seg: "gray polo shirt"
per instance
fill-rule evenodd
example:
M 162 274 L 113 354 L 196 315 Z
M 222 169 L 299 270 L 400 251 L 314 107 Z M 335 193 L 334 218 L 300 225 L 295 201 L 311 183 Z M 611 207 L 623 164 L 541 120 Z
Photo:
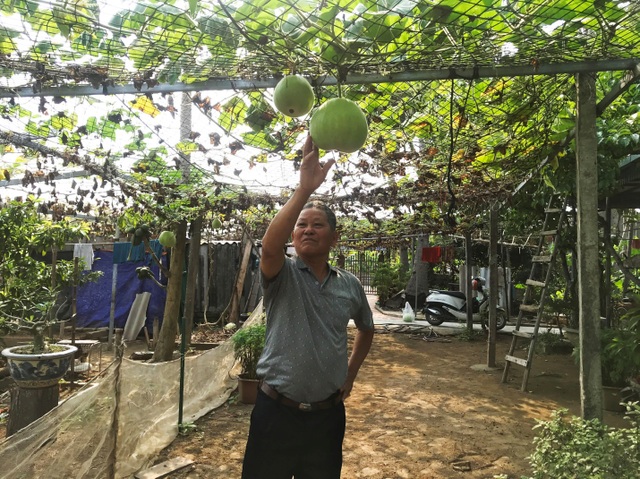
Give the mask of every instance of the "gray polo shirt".
M 321 285 L 301 259 L 286 258 L 283 268 L 273 280 L 264 283 L 264 303 L 267 321 L 265 348 L 258 364 L 257 372 L 259 377 L 288 398 L 301 402 L 314 402 L 323 400 L 338 390 L 346 381 L 348 360 L 347 341 L 347 327 L 349 320 L 353 319 L 358 329 L 372 330 L 373 326 L 372 313 L 362 286 L 357 278 L 347 271 L 330 266 L 330 273 Z

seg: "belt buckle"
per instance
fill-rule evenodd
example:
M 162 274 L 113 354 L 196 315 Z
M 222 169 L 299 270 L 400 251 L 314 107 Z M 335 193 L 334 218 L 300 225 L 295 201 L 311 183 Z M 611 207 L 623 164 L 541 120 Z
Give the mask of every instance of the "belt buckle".
M 303 411 L 311 411 L 312 409 L 312 405 L 309 403 L 301 403 L 303 402 L 299 403 L 298 408 Z

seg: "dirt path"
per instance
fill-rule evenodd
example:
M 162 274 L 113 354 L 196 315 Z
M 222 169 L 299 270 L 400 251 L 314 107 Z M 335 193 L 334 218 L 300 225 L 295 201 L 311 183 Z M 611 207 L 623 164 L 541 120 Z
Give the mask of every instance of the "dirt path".
M 501 371 L 482 371 L 471 367 L 486 364 L 486 342 L 481 338 L 470 343 L 453 338 L 448 342 L 426 340 L 423 335 L 388 333 L 378 328 L 373 348 L 361 371 L 352 395 L 347 401 L 347 431 L 344 446 L 343 478 L 347 479 L 428 478 L 490 478 L 501 473 L 513 478 L 529 473 L 527 456 L 531 451 L 535 420 L 548 418 L 553 410 L 564 406 L 577 416 L 580 412 L 578 370 L 571 357 L 563 355 L 536 356 L 529 381 L 530 392 L 519 392 L 522 368 L 514 367 L 509 384 L 501 384 Z M 251 407 L 237 403 L 234 395 L 226 405 L 208 414 L 197 422 L 197 430 L 186 436 L 180 436 L 158 458 L 157 463 L 176 456 L 184 456 L 195 461 L 194 466 L 168 477 L 176 479 L 193 478 L 239 478 Z M 499 335 L 497 347 L 499 367 L 509 344 L 510 335 Z M 621 416 L 605 412 L 605 423 L 623 425 Z

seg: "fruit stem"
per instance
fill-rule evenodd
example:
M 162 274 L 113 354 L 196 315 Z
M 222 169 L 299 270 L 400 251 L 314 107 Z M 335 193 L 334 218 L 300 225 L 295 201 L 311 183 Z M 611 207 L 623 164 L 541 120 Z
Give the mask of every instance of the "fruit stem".
M 337 85 L 338 89 L 338 97 L 341 98 L 342 98 L 342 86 L 339 82 Z

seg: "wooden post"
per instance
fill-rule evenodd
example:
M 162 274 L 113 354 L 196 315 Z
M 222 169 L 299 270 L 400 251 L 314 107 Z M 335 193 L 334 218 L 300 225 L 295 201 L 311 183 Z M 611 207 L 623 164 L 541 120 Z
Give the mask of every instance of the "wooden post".
M 11 389 L 10 396 L 11 396 L 10 403 L 9 416 L 6 428 L 6 433 L 7 437 L 30 424 L 57 406 L 59 399 L 59 384 L 42 388 L 25 388 L 15 387 Z
M 113 264 L 111 287 L 111 293 L 110 308 L 108 332 L 107 349 L 108 351 L 112 351 L 115 343 L 115 314 L 116 298 L 117 286 L 118 268 L 118 264 Z M 114 252 L 115 250 L 115 245 L 118 241 L 120 236 L 120 231 L 118 226 L 116 226 L 114 246 Z
M 576 180 L 577 190 L 577 234 L 580 340 L 580 380 L 581 412 L 583 419 L 602 419 L 602 403 L 599 284 L 600 274 L 598 258 L 599 252 L 597 190 L 598 192 L 597 166 L 596 97 L 595 74 L 581 73 L 577 75 L 577 123 L 576 128 L 577 162 Z
M 472 279 L 472 269 L 473 265 L 472 252 L 472 248 L 471 229 L 464 231 L 465 247 L 465 289 L 465 295 L 467 299 L 467 314 L 466 327 L 470 333 L 473 329 L 473 310 L 472 285 L 471 287 Z
M 240 299 L 242 295 L 242 291 L 250 258 L 253 245 L 251 239 L 248 235 L 244 234 L 244 247 L 242 255 L 240 268 L 236 279 L 236 283 L 232 294 L 230 312 L 228 318 L 230 322 L 237 322 L 240 314 L 239 307 Z
M 511 296 L 511 281 L 509 276 L 511 266 L 510 259 L 510 252 L 511 248 L 507 245 L 503 245 L 502 249 L 503 263 L 503 279 L 505 287 L 505 292 L 506 314 L 507 320 L 510 320 L 511 308 L 512 297 Z
M 72 295 L 72 305 L 71 328 L 71 344 L 75 345 L 76 338 L 77 308 L 77 287 L 79 279 L 79 258 L 74 256 L 73 282 Z M 70 361 L 70 376 L 71 378 L 70 383 L 72 390 L 75 383 L 75 360 Z
M 489 267 L 490 280 L 489 289 L 489 308 L 487 360 L 487 366 L 491 368 L 496 367 L 496 347 L 497 325 L 497 313 L 498 281 L 497 251 L 498 237 L 498 205 L 494 204 L 491 208 L 490 213 L 490 244 Z

